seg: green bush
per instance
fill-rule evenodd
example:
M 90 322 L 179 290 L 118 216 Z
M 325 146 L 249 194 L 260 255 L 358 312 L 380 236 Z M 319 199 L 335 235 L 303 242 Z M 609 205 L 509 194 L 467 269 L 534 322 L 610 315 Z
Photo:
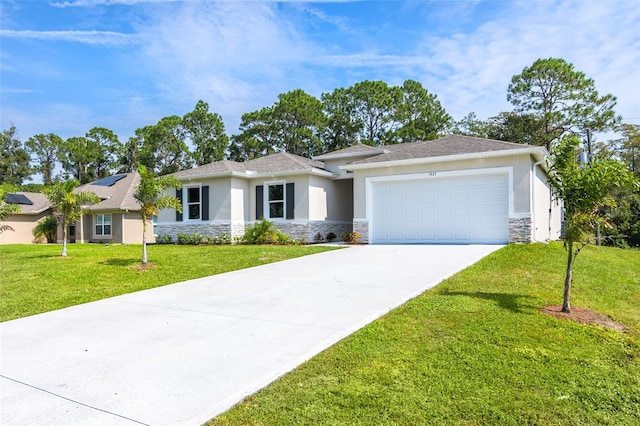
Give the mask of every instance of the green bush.
M 172 237 L 169 235 L 163 234 L 159 234 L 156 238 L 156 243 L 159 244 L 170 244 L 172 241 Z
M 185 233 L 181 233 L 177 235 L 178 244 L 185 245 L 197 245 L 203 242 L 203 236 L 199 234 L 195 233 L 191 234 Z
M 274 223 L 263 218 L 252 225 L 246 228 L 242 241 L 247 244 L 259 244 L 272 243 L 278 241 L 279 235 L 282 233 L 274 227 Z
M 282 245 L 290 245 L 294 243 L 294 241 L 290 235 L 280 232 L 276 235 L 276 240 L 277 244 Z
M 47 243 L 54 243 L 56 240 L 57 227 L 58 225 L 57 220 L 52 216 L 47 216 L 39 221 L 37 225 L 33 229 L 32 233 L 36 239 L 46 238 Z
M 329 243 L 330 242 L 334 241 L 337 237 L 335 233 L 331 232 L 330 232 L 326 235 L 326 239 Z

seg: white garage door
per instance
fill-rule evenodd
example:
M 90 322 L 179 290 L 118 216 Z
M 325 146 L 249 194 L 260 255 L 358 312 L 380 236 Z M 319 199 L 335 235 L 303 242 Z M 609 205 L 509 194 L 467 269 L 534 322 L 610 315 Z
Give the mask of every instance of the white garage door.
M 507 174 L 485 174 L 448 177 L 416 178 L 401 180 L 372 182 L 372 208 L 370 222 L 372 243 L 470 243 L 499 244 L 508 242 L 509 188 Z

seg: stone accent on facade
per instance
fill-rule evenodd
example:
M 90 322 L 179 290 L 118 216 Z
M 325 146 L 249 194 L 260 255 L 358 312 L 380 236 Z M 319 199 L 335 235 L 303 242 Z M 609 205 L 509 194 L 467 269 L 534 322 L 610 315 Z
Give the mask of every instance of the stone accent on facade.
M 529 217 L 513 217 L 509 219 L 509 243 L 531 243 L 532 239 L 531 218 Z
M 357 241 L 360 243 L 368 244 L 369 226 L 368 221 L 364 220 L 362 221 L 358 220 L 354 220 L 353 223 L 353 232 L 358 232 L 361 236 L 361 238 Z
M 245 230 L 245 224 L 240 222 L 231 223 L 227 222 L 213 223 L 207 221 L 202 223 L 185 223 L 163 224 L 157 224 L 154 230 L 157 235 L 166 235 L 170 236 L 173 242 L 177 242 L 177 235 L 182 233 L 191 234 L 199 234 L 205 237 L 212 236 L 219 237 L 223 235 L 229 236 L 232 240 L 237 237 L 243 237 Z
M 156 224 L 155 229 L 156 235 L 167 235 L 171 237 L 172 242 L 177 242 L 177 235 L 182 233 L 191 234 L 199 234 L 205 237 L 212 236 L 219 237 L 223 235 L 230 236 L 232 241 L 243 236 L 246 228 L 254 223 L 245 224 L 241 222 L 229 223 L 190 223 Z M 326 241 L 327 235 L 332 232 L 336 235 L 335 241 L 341 241 L 341 234 L 352 232 L 352 224 L 349 222 L 326 222 L 322 221 L 300 222 L 293 221 L 291 222 L 275 222 L 274 226 L 282 232 L 287 234 L 297 240 L 304 238 L 308 243 L 321 242 L 316 239 L 317 233 L 322 236 L 322 241 Z
M 289 235 L 296 240 L 305 239 L 307 243 L 311 243 L 325 241 L 329 233 L 334 233 L 336 237 L 334 241 L 341 241 L 341 235 L 344 233 L 348 233 L 352 232 L 352 224 L 349 222 L 328 222 L 320 221 L 298 222 L 292 221 L 294 222 L 276 222 L 275 227 L 284 233 Z M 323 240 L 318 240 L 316 237 L 319 233 Z

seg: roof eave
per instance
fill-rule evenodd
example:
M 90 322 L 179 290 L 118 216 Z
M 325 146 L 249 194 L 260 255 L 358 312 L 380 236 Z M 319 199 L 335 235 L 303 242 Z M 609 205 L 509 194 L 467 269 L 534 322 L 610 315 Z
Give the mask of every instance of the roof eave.
M 210 178 L 228 177 L 231 176 L 236 177 L 249 178 L 246 172 L 228 171 L 224 171 L 222 172 L 209 173 L 201 174 L 196 174 L 177 176 L 175 177 L 180 181 L 189 181 Z
M 315 168 L 308 169 L 288 170 L 281 171 L 271 172 L 256 172 L 246 177 L 253 179 L 257 178 L 272 177 L 278 177 L 298 175 L 314 175 L 332 178 L 337 175 L 328 171 Z
M 527 148 L 495 151 L 490 151 L 475 153 L 458 154 L 430 157 L 424 157 L 390 161 L 383 161 L 360 164 L 350 164 L 339 166 L 340 169 L 350 171 L 386 167 L 436 163 L 488 158 L 493 158 L 522 155 L 527 154 L 540 157 L 539 161 L 549 155 L 544 147 L 525 147 Z

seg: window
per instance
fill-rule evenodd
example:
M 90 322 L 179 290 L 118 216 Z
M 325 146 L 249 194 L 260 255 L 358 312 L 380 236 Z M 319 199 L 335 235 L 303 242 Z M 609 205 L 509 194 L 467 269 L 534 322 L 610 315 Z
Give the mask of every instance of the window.
M 95 216 L 95 234 L 98 236 L 104 236 L 111 235 L 111 214 L 99 214 Z
M 285 205 L 284 190 L 284 184 L 278 184 L 274 185 L 268 185 L 268 204 L 269 218 L 284 218 Z
M 200 219 L 201 215 L 201 206 L 200 187 L 191 187 L 187 189 L 187 208 L 188 216 L 187 216 L 189 220 L 195 220 Z

